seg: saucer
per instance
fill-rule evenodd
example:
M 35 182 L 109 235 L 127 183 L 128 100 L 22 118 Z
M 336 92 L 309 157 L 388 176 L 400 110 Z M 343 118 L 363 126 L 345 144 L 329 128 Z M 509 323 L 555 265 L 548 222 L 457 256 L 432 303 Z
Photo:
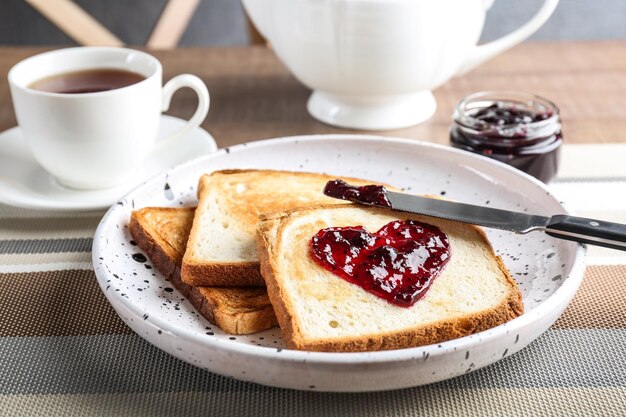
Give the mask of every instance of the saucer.
M 0 133 L 0 202 L 19 207 L 33 209 L 58 210 L 70 211 L 103 209 L 109 207 L 137 185 L 165 170 L 194 158 L 214 152 L 217 148 L 215 141 L 211 135 L 201 128 L 195 128 L 183 138 L 161 149 L 156 150 L 148 155 L 143 165 L 130 181 L 120 186 L 99 190 L 74 190 L 62 186 L 36 162 L 22 136 L 19 126 Z M 183 126 L 188 121 L 170 116 L 162 115 L 157 140 L 158 142 Z

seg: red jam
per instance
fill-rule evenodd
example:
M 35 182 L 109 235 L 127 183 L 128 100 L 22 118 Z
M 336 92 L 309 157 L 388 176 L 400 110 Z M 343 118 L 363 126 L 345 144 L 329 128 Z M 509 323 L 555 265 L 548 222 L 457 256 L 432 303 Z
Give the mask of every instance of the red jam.
M 383 186 L 377 185 L 353 186 L 341 180 L 338 179 L 334 180 L 328 181 L 323 191 L 324 194 L 331 197 L 356 202 L 392 208 L 392 206 L 387 196 L 386 190 Z
M 397 306 L 410 307 L 425 295 L 432 283 L 450 259 L 450 250 L 448 238 L 438 227 L 413 220 L 398 220 L 388 223 L 373 235 L 361 226 L 343 227 L 333 227 L 320 230 L 311 240 L 311 256 L 319 265 L 346 280 L 361 287 L 365 290 Z
M 518 92 L 485 92 L 471 95 L 462 100 L 456 108 L 450 134 L 451 146 L 489 157 L 517 168 L 547 183 L 556 175 L 560 149 L 563 139 L 558 108 L 548 100 L 531 94 Z

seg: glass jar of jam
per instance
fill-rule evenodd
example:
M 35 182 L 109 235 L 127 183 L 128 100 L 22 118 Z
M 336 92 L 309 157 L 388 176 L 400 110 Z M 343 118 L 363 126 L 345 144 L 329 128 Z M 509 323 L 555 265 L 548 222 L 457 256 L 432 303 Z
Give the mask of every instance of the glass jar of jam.
M 489 157 L 508 164 L 525 172 L 546 183 L 554 177 L 557 171 L 560 147 L 563 141 L 559 111 L 556 105 L 543 97 L 523 92 L 494 91 L 474 93 L 459 101 L 454 113 L 450 136 L 452 146 Z

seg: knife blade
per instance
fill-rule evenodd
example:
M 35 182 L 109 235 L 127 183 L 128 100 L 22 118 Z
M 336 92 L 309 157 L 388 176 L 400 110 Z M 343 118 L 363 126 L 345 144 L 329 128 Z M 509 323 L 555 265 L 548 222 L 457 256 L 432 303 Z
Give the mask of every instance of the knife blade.
M 380 185 L 353 186 L 340 180 L 328 181 L 323 193 L 330 197 L 351 201 L 355 203 L 430 216 L 523 234 L 535 231 L 542 231 L 554 237 L 626 251 L 626 225 L 617 223 L 566 215 L 543 216 L 476 205 L 391 191 Z
M 527 233 L 534 230 L 543 230 L 549 225 L 550 217 L 531 215 L 524 213 L 449 201 L 440 199 L 416 196 L 397 192 L 387 191 L 387 196 L 393 209 L 441 218 L 519 233 Z

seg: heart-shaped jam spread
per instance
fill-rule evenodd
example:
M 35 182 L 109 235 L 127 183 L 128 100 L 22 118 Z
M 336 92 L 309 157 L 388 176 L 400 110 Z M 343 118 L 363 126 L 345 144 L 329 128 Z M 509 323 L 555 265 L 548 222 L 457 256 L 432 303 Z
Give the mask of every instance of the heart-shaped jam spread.
M 373 235 L 362 226 L 340 227 L 333 227 L 320 230 L 311 240 L 311 256 L 321 266 L 348 281 L 398 306 L 409 307 L 425 295 L 434 279 L 441 271 L 450 258 L 450 251 L 448 238 L 438 227 L 413 220 L 398 220 L 388 223 Z

